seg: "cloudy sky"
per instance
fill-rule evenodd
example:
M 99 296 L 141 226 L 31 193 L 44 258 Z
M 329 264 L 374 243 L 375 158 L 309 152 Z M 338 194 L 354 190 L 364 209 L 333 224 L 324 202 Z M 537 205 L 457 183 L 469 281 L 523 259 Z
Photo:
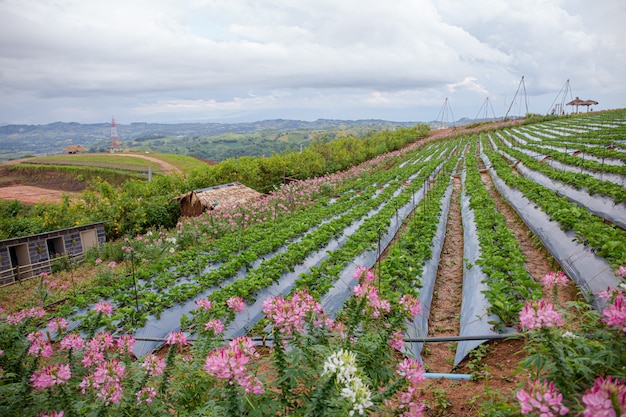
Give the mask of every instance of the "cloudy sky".
M 108 122 L 113 115 L 119 123 L 145 122 L 236 122 L 277 118 L 311 120 L 320 118 L 351 119 L 378 118 L 399 121 L 426 121 L 524 113 L 527 104 L 529 112 L 546 114 L 554 103 L 561 103 L 568 78 L 570 89 L 565 96 L 598 100 L 597 110 L 626 107 L 626 1 L 615 0 L 293 0 L 0 0 L 0 124 L 43 124 L 57 121 L 89 123 Z

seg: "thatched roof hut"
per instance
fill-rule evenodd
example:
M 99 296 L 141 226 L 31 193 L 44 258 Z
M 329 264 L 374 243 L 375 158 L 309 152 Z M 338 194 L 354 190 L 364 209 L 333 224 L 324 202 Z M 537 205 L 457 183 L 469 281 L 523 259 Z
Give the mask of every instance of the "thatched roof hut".
M 262 194 L 238 182 L 236 182 L 192 191 L 174 198 L 179 201 L 181 208 L 181 214 L 186 217 L 192 217 L 200 215 L 206 211 L 215 209 L 218 206 L 230 206 L 250 202 L 261 198 Z
M 64 153 L 73 154 L 88 152 L 88 150 L 83 147 L 79 145 L 69 145 L 71 146 L 67 146 L 63 151 Z
M 567 105 L 576 107 L 576 113 L 578 113 L 578 107 L 581 106 L 586 106 L 588 112 L 590 106 L 599 104 L 597 101 L 593 100 L 583 100 L 578 97 L 575 98 L 575 99 L 565 104 Z

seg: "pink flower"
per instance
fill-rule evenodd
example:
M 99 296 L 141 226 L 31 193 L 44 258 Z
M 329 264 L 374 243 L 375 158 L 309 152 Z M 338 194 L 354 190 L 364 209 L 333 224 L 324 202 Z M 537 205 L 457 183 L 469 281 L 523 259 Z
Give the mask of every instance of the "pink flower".
M 64 417 L 64 411 L 60 411 L 58 412 L 55 410 L 54 410 L 49 413 L 43 412 L 42 412 L 39 417 Z
M 616 275 L 621 276 L 626 278 L 626 265 L 622 265 L 615 271 Z
M 52 356 L 54 352 L 49 341 L 47 340 L 42 332 L 34 332 L 27 335 L 27 340 L 32 342 L 28 350 L 28 354 L 35 357 L 40 356 L 46 358 L 48 358 Z
M 520 325 L 528 330 L 533 329 L 538 329 L 544 327 L 553 327 L 562 326 L 564 322 L 561 314 L 555 311 L 553 304 L 552 304 L 542 299 L 535 302 L 527 301 L 520 312 Z
M 227 306 L 235 312 L 238 313 L 243 311 L 245 307 L 245 305 L 244 300 L 240 297 L 235 296 L 230 298 L 226 301 Z
M 103 262 L 101 258 L 96 258 L 95 260 L 95 264 L 99 264 Z
M 121 381 L 124 376 L 125 370 L 125 365 L 115 358 L 108 361 L 100 361 L 93 373 L 85 375 L 79 386 L 83 394 L 86 394 L 89 388 L 97 391 L 96 396 L 104 400 L 105 405 L 109 405 L 111 402 L 118 403 L 122 397 L 122 386 Z
M 34 307 L 30 309 L 25 309 L 21 310 L 16 313 L 12 313 L 7 316 L 6 321 L 10 324 L 16 325 L 26 319 L 31 318 L 41 318 L 45 316 L 45 310 L 40 307 Z
M 86 343 L 86 348 L 85 353 L 81 362 L 85 367 L 90 367 L 104 360 L 104 351 L 114 346 L 114 340 L 112 334 L 105 332 L 97 334 L 97 335 Z
M 62 332 L 66 330 L 68 326 L 68 322 L 63 318 L 53 318 L 48 324 L 47 328 L 52 332 Z
M 185 334 L 183 332 L 177 331 L 175 332 L 171 332 L 168 336 L 167 341 L 166 339 L 166 344 L 171 345 L 179 344 L 184 346 L 188 344 L 187 338 Z
M 570 410 L 562 404 L 563 397 L 555 387 L 552 381 L 548 384 L 536 379 L 530 383 L 529 391 L 523 389 L 518 391 L 516 395 L 521 407 L 521 414 L 527 414 L 536 412 L 543 417 L 550 417 L 560 415 L 566 415 Z
M 392 340 L 388 342 L 391 347 L 396 350 L 400 351 L 402 350 L 404 346 L 403 333 L 400 331 L 393 333 L 393 337 Z
M 425 379 L 424 375 L 425 371 L 421 363 L 416 359 L 409 358 L 405 358 L 398 366 L 397 374 L 404 377 L 408 380 L 410 384 L 414 385 L 424 380 Z
M 561 271 L 557 272 L 551 271 L 542 278 L 542 282 L 546 288 L 551 288 L 555 286 L 564 286 L 568 284 L 568 279 L 566 275 Z
M 151 387 L 144 387 L 139 391 L 138 391 L 136 395 L 137 403 L 140 404 L 143 402 L 147 403 L 151 403 L 156 396 L 157 395 L 157 391 L 155 388 Z
M 148 354 L 150 355 L 146 355 L 142 364 L 142 368 L 144 368 L 146 372 L 146 375 L 151 376 L 157 376 L 162 374 L 166 368 L 166 364 L 164 360 L 160 358 L 153 354 Z
M 353 278 L 357 279 L 361 282 L 366 282 L 373 283 L 375 279 L 375 275 L 374 274 L 370 269 L 371 268 L 366 268 L 362 266 L 358 266 L 353 275 Z
M 111 315 L 113 310 L 112 306 L 109 302 L 100 301 L 94 306 L 93 310 L 99 313 L 106 315 Z
M 218 319 L 210 319 L 205 325 L 205 330 L 209 331 L 210 330 L 212 331 L 214 335 L 217 335 L 222 333 L 224 329 L 224 324 Z
M 108 263 L 108 267 L 113 268 L 115 268 L 117 265 L 115 261 L 112 261 Z
M 610 376 L 606 377 L 598 377 L 594 382 L 594 386 L 585 392 L 581 400 L 585 404 L 584 417 L 607 417 L 624 416 L 626 413 L 626 387 L 624 379 L 614 379 Z
M 421 312 L 421 306 L 420 302 L 418 298 L 409 294 L 404 294 L 401 298 L 399 303 L 404 306 L 405 310 L 413 317 L 414 317 Z
M 377 288 L 369 282 L 363 282 L 354 288 L 353 293 L 358 297 L 365 296 L 367 300 L 367 306 L 366 310 L 375 318 L 379 318 L 382 312 L 389 312 L 391 307 L 389 300 L 379 298 Z
M 84 342 L 82 338 L 79 334 L 75 333 L 70 333 L 63 338 L 60 343 L 60 348 L 63 350 L 77 350 L 82 348 Z
M 306 290 L 300 290 L 295 292 L 293 296 L 289 301 L 280 296 L 267 298 L 264 302 L 264 312 L 274 325 L 280 332 L 290 335 L 296 332 L 302 333 L 305 332 L 304 326 L 306 322 L 307 318 L 316 319 L 313 324 L 322 325 L 325 321 L 317 319 L 323 314 L 321 306 Z
M 196 301 L 196 303 L 200 309 L 201 308 L 205 310 L 209 310 L 212 308 L 212 304 L 210 300 L 206 299 L 200 299 Z
M 264 391 L 261 383 L 258 379 L 247 372 L 246 366 L 249 362 L 251 357 L 255 356 L 254 346 L 249 338 L 245 337 L 239 337 L 230 342 L 228 347 L 224 347 L 210 352 L 205 361 L 205 369 L 209 374 L 221 379 L 232 381 L 243 387 L 246 394 L 251 392 L 255 394 L 262 394 Z
M 122 335 L 122 336 L 118 338 L 117 343 L 118 348 L 120 349 L 120 353 L 127 354 L 131 352 L 133 347 L 136 342 L 134 338 L 130 335 Z
M 610 327 L 615 327 L 622 330 L 622 332 L 626 332 L 626 303 L 624 297 L 620 292 L 615 297 L 612 303 L 602 312 L 603 316 L 604 316 L 602 320 Z
M 42 370 L 34 372 L 30 379 L 34 388 L 41 391 L 54 386 L 55 385 L 60 385 L 67 382 L 71 377 L 71 373 L 69 364 L 63 364 L 57 363 L 52 365 L 44 367 Z

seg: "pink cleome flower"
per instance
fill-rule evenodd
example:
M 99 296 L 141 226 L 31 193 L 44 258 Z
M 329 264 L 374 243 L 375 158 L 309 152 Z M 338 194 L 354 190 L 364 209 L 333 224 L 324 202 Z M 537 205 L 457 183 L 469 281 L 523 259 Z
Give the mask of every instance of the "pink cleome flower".
M 611 304 L 602 312 L 603 318 L 602 320 L 606 323 L 608 327 L 614 327 L 619 329 L 623 332 L 626 332 L 626 301 L 623 294 L 617 292 Z
M 70 333 L 63 338 L 60 343 L 60 350 L 75 350 L 82 349 L 84 342 L 81 336 L 77 333 Z
M 205 330 L 209 331 L 209 330 L 213 332 L 214 336 L 222 333 L 224 329 L 224 324 L 218 319 L 210 319 L 205 325 Z
M 42 391 L 55 385 L 60 385 L 66 383 L 71 377 L 70 365 L 68 364 L 55 363 L 54 365 L 47 366 L 40 370 L 34 372 L 30 379 L 34 388 L 38 390 Z
M 294 293 L 293 297 L 288 301 L 281 296 L 271 297 L 264 301 L 264 307 L 263 311 L 272 322 L 275 327 L 282 333 L 290 335 L 295 332 L 300 333 L 305 333 L 304 325 L 309 317 L 315 319 L 313 324 L 319 326 L 327 322 L 319 317 L 323 315 L 321 305 L 305 290 L 299 290 Z
M 585 392 L 582 398 L 582 402 L 586 407 L 583 413 L 585 417 L 605 417 L 624 416 L 626 413 L 626 381 L 623 379 L 614 379 L 610 376 L 606 377 L 598 377 L 594 382 L 594 386 Z
M 209 310 L 212 308 L 212 304 L 210 300 L 206 299 L 200 299 L 196 301 L 197 306 L 205 310 Z
M 48 323 L 47 328 L 52 332 L 62 332 L 66 330 L 68 326 L 68 322 L 63 318 L 56 317 L 58 318 L 54 318 Z
M 33 332 L 27 335 L 27 340 L 31 342 L 31 344 L 28 350 L 28 354 L 32 356 L 36 357 L 40 356 L 44 358 L 50 358 L 54 353 L 50 343 L 42 332 Z
M 230 298 L 226 301 L 227 306 L 235 312 L 238 313 L 242 312 L 244 310 L 245 306 L 244 300 L 240 297 L 235 296 Z
M 255 394 L 262 394 L 264 391 L 262 384 L 255 376 L 249 374 L 246 367 L 252 357 L 256 355 L 252 341 L 246 337 L 239 337 L 230 342 L 228 347 L 224 347 L 210 352 L 205 361 L 205 365 L 204 369 L 210 374 L 218 378 L 227 380 L 234 382 L 243 387 L 246 394 L 251 392 Z
M 533 329 L 538 329 L 544 327 L 555 327 L 562 326 L 564 322 L 561 314 L 555 311 L 554 305 L 542 299 L 535 302 L 527 301 L 520 312 L 520 325 L 528 330 Z
M 106 315 L 111 315 L 113 311 L 112 305 L 108 302 L 100 301 L 94 306 L 93 310 L 99 313 Z
M 166 365 L 165 361 L 157 356 L 153 354 L 146 355 L 142 364 L 142 368 L 145 369 L 147 376 L 156 376 L 160 375 L 165 371 Z
M 392 339 L 388 343 L 392 348 L 398 351 L 402 350 L 404 346 L 403 333 L 400 331 L 394 333 Z
M 401 298 L 399 303 L 404 306 L 405 310 L 413 317 L 414 317 L 421 312 L 421 306 L 420 302 L 418 298 L 412 295 L 408 294 L 404 294 Z
M 549 383 L 536 379 L 530 383 L 529 391 L 522 389 L 517 392 L 516 397 L 520 404 L 522 414 L 527 414 L 535 412 L 539 414 L 543 417 L 549 417 L 561 415 L 566 415 L 570 410 L 562 404 L 563 397 L 555 386 L 553 380 Z
M 542 282 L 546 288 L 551 288 L 557 286 L 563 286 L 567 285 L 569 281 L 567 277 L 563 272 L 559 271 L 557 272 L 551 271 L 542 278 Z
M 110 360 L 101 360 L 97 365 L 93 373 L 85 375 L 79 386 L 83 394 L 86 394 L 88 389 L 90 388 L 96 391 L 96 396 L 103 399 L 106 407 L 111 403 L 118 403 L 122 398 L 122 379 L 125 373 L 125 365 L 115 358 Z
M 188 343 L 186 335 L 182 332 L 178 331 L 174 332 L 171 332 L 168 336 L 165 344 L 172 345 L 178 344 L 183 345 L 187 345 Z

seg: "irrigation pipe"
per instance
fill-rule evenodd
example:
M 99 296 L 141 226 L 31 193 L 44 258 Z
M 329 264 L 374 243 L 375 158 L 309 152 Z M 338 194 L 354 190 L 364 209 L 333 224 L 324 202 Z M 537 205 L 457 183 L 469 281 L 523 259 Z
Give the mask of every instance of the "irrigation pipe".
M 403 338 L 405 342 L 433 343 L 444 342 L 482 340 L 488 339 L 491 340 L 514 339 L 519 339 L 527 337 L 524 333 L 510 333 L 508 334 L 471 335 L 469 336 L 439 336 L 415 338 Z M 136 337 L 135 341 L 166 342 L 168 338 Z M 269 336 L 266 337 L 260 336 L 249 337 L 253 342 L 264 342 L 273 341 L 273 337 Z M 199 339 L 188 336 L 187 341 L 192 342 Z M 290 340 L 294 337 L 284 337 L 280 340 Z M 117 335 L 113 338 L 119 338 L 123 335 Z

